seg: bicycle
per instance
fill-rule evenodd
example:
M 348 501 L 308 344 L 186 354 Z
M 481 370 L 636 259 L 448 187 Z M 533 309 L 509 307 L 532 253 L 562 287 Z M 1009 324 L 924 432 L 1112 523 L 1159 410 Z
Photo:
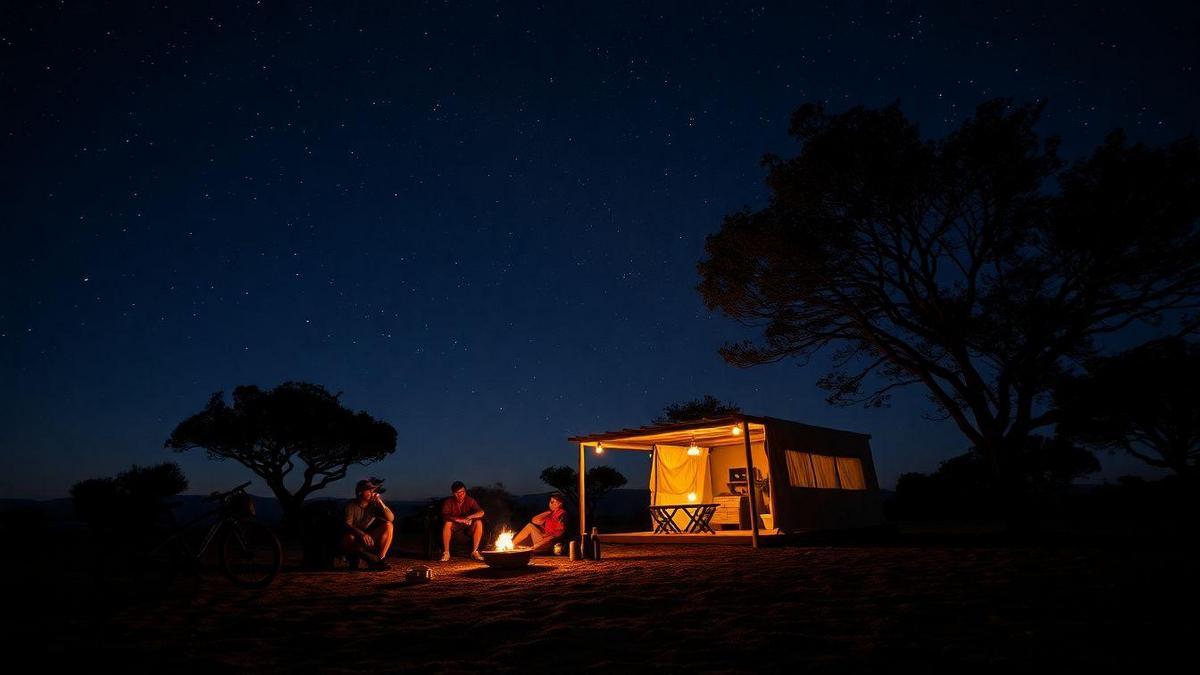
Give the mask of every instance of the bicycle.
M 152 537 L 140 536 L 113 541 L 100 571 L 110 582 L 117 581 L 122 574 L 130 574 L 133 585 L 154 589 L 168 586 L 180 570 L 187 571 L 198 577 L 205 554 L 214 542 L 222 573 L 235 585 L 244 588 L 265 588 L 271 584 L 282 566 L 282 548 L 275 534 L 265 525 L 253 519 L 254 513 L 253 498 L 244 491 L 251 483 L 247 482 L 226 492 L 213 492 L 203 503 L 217 503 L 217 507 L 181 524 L 176 520 L 174 510 L 179 504 L 170 504 L 164 509 L 166 534 L 155 543 Z M 196 547 L 189 543 L 189 537 L 197 532 L 195 525 L 213 516 L 218 516 L 204 533 Z M 126 554 L 124 558 L 113 559 L 113 551 Z

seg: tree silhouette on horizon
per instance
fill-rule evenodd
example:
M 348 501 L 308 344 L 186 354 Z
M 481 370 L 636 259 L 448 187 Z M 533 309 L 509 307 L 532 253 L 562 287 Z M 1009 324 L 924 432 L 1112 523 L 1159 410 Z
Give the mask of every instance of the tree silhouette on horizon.
M 332 394 L 320 385 L 300 382 L 286 382 L 266 392 L 251 384 L 234 388 L 231 406 L 226 403 L 222 392 L 214 392 L 204 410 L 179 423 L 164 445 L 179 452 L 203 447 L 211 459 L 237 461 L 262 478 L 278 500 L 287 522 L 298 523 L 303 502 L 311 494 L 344 477 L 351 465 L 363 465 L 383 459 L 395 450 L 397 434 L 393 426 L 362 412 L 356 413 L 342 405 L 337 394 Z M 298 468 L 300 485 L 292 491 L 285 482 Z
M 1151 466 L 1167 469 L 1182 477 L 1200 476 L 1200 390 L 1196 387 L 1200 376 L 1200 345 L 1177 338 L 1152 342 L 1093 363 L 1086 374 L 1064 380 L 1055 391 L 1056 402 L 1063 411 L 1059 432 L 1079 442 L 1098 448 L 1123 451 Z
M 586 500 L 588 509 L 594 512 L 595 506 L 606 494 L 627 484 L 626 476 L 610 466 L 596 466 L 586 472 Z M 569 504 L 578 508 L 579 501 L 578 494 L 579 475 L 575 469 L 568 465 L 546 467 L 540 474 L 541 480 L 564 495 Z
M 653 420 L 652 424 L 665 424 L 678 423 L 702 419 L 720 417 L 741 412 L 741 408 L 735 404 L 723 402 L 708 393 L 699 398 L 665 406 L 662 415 Z
M 764 208 L 731 213 L 707 240 L 698 289 L 707 305 L 761 331 L 761 339 L 724 345 L 720 353 L 729 363 L 743 367 L 795 358 L 802 364 L 827 347 L 833 354 L 833 370 L 817 380 L 832 404 L 882 406 L 898 388 L 917 385 L 979 452 L 998 481 L 1017 489 L 1021 453 L 1032 433 L 1059 422 L 1060 412 L 1049 395 L 1055 381 L 1098 354 L 1098 340 L 1140 322 L 1154 324 L 1200 306 L 1200 150 L 1192 136 L 1159 148 L 1128 144 L 1120 132 L 1111 133 L 1088 157 L 1068 163 L 1057 156 L 1058 138 L 1040 136 L 1036 130 L 1044 104 L 1019 105 L 1000 99 L 982 103 L 971 117 L 942 139 L 925 140 L 897 105 L 829 114 L 819 105 L 804 105 L 793 114 L 789 132 L 801 145 L 795 157 L 765 157 L 770 200 Z M 1196 329 L 1195 315 L 1178 326 L 1182 334 Z

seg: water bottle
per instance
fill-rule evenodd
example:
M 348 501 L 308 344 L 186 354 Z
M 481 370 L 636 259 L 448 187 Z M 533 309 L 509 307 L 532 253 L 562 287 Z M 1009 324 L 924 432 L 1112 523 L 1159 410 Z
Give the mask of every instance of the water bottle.
M 571 540 L 568 546 L 568 554 L 569 560 L 574 561 L 578 560 L 577 547 L 577 541 Z
M 591 556 L 593 560 L 600 560 L 601 558 L 600 542 L 597 527 L 592 527 L 590 538 L 591 552 Z

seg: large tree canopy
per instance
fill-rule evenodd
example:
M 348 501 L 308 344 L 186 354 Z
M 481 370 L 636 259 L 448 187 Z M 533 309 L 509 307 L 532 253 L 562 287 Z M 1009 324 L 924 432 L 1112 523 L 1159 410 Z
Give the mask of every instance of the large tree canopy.
M 663 409 L 663 415 L 654 419 L 652 424 L 665 424 L 678 423 L 709 418 L 721 417 L 742 412 L 740 407 L 734 404 L 723 402 L 710 394 L 705 394 L 703 397 L 669 405 Z
M 834 369 L 818 381 L 834 404 L 883 405 L 895 388 L 918 384 L 984 456 L 998 479 L 1017 469 L 1011 459 L 1033 430 L 1055 424 L 1058 412 L 1046 395 L 1055 380 L 1097 352 L 1097 339 L 1137 323 L 1177 319 L 1200 300 L 1200 153 L 1193 137 L 1159 148 L 1128 144 L 1120 133 L 1112 133 L 1090 157 L 1068 164 L 1058 158 L 1056 138 L 1041 139 L 1035 129 L 1042 107 L 995 100 L 984 104 L 954 132 L 939 140 L 925 140 L 895 104 L 876 111 L 859 107 L 835 116 L 812 104 L 797 110 L 789 132 L 802 144 L 796 157 L 766 157 L 770 202 L 763 208 L 729 214 L 718 233 L 708 236 L 699 289 L 707 305 L 763 330 L 761 341 L 725 345 L 723 357 L 741 367 L 797 356 L 803 362 L 823 348 L 832 348 Z M 1185 317 L 1181 331 L 1195 329 Z
M 1085 375 L 1064 380 L 1055 391 L 1056 402 L 1062 412 L 1059 432 L 1071 438 L 1094 447 L 1122 450 L 1150 465 L 1170 470 L 1181 476 L 1196 476 L 1200 469 L 1200 367 L 1200 346 L 1179 338 L 1153 342 L 1092 364 Z
M 261 477 L 279 500 L 286 517 L 295 519 L 305 498 L 312 493 L 345 476 L 351 465 L 365 464 L 385 458 L 395 450 L 397 432 L 392 426 L 363 412 L 356 413 L 341 404 L 338 396 L 315 384 L 286 382 L 266 392 L 255 386 L 238 386 L 233 393 L 233 406 L 227 405 L 222 392 L 215 392 L 203 410 L 180 423 L 165 444 L 179 452 L 202 447 L 212 459 L 237 461 Z M 301 471 L 295 491 L 291 491 L 285 483 L 298 467 Z
M 611 467 L 602 465 L 588 469 L 586 476 L 586 499 L 588 509 L 594 512 L 596 504 L 608 493 L 625 485 L 628 481 L 623 474 Z M 578 506 L 578 471 L 568 466 L 551 466 L 544 469 L 540 475 L 541 480 L 563 494 L 569 504 Z
M 74 484 L 70 490 L 75 514 L 90 526 L 128 528 L 132 525 L 142 528 L 152 527 L 162 514 L 165 500 L 188 489 L 188 481 L 179 465 L 171 461 L 147 467 L 135 466 L 112 477 L 87 479 Z

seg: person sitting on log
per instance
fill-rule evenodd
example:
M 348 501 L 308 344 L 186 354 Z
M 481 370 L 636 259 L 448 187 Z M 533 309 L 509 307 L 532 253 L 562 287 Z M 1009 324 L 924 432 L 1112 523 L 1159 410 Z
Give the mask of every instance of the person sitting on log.
M 566 529 L 566 513 L 563 507 L 565 498 L 559 493 L 552 493 L 549 498 L 549 509 L 534 516 L 531 520 L 513 539 L 514 546 L 520 546 L 527 540 L 534 552 L 543 552 L 551 547 L 560 540 Z

